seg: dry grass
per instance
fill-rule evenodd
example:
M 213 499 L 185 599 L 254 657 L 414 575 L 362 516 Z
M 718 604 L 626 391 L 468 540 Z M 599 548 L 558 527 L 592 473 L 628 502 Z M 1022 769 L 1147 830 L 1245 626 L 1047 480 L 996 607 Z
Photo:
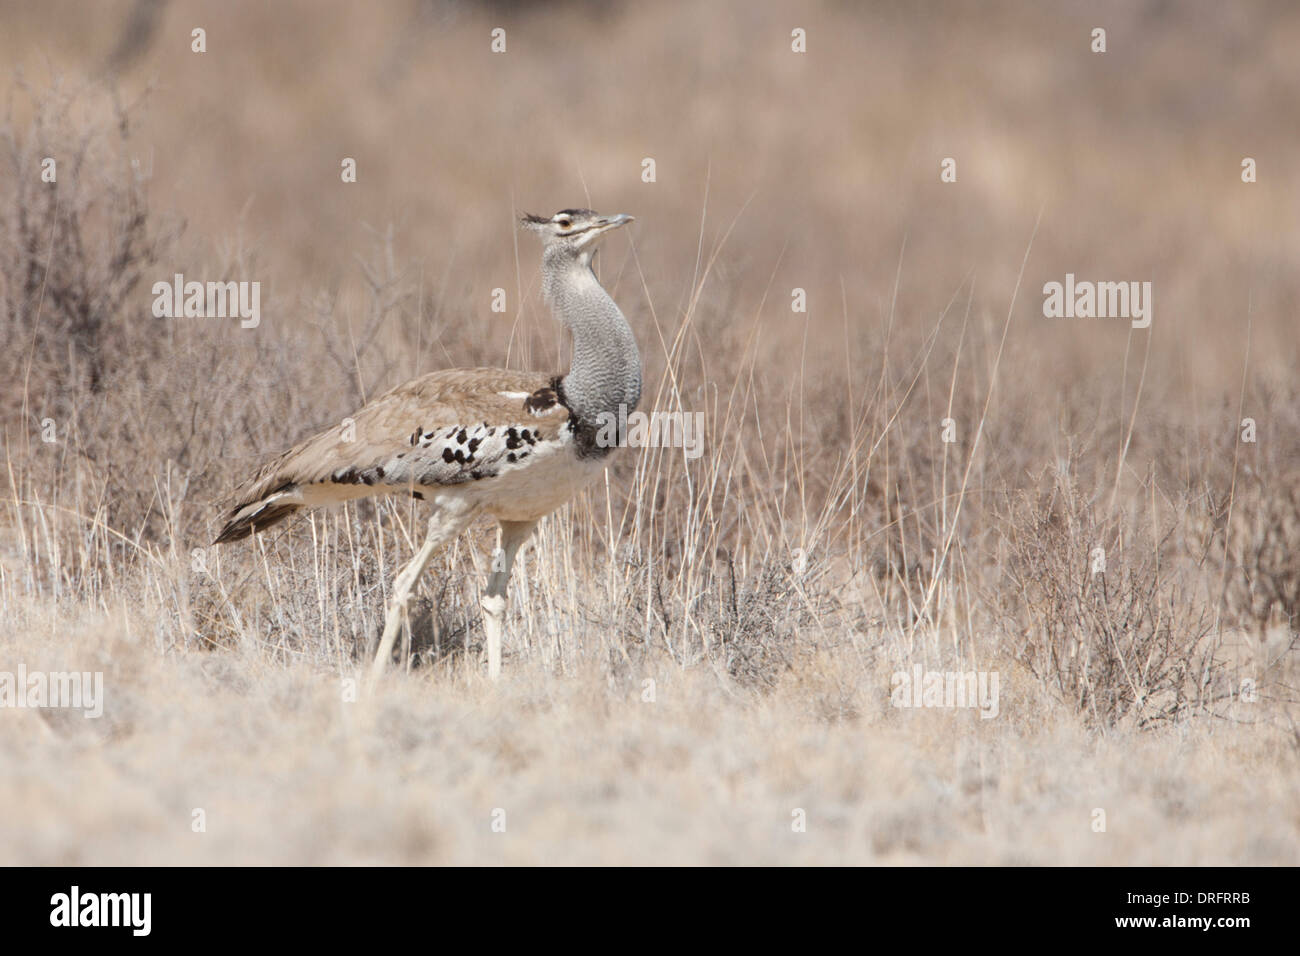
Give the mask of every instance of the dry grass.
M 418 5 L 368 12 L 339 5 L 175 4 L 12 7 L 0 51 L 21 66 L 0 131 L 0 365 L 5 477 L 0 502 L 0 669 L 103 671 L 105 716 L 0 709 L 0 861 L 27 863 L 686 862 L 1295 863 L 1300 844 L 1298 699 L 1300 400 L 1295 388 L 1296 186 L 1281 177 L 1299 17 L 1286 6 L 1102 7 L 1113 50 L 1097 58 L 1074 8 L 809 7 L 794 24 L 775 7 L 562 7 Z M 601 275 L 637 329 L 647 364 L 646 407 L 705 413 L 704 456 L 653 448 L 622 456 L 600 485 L 543 523 L 515 578 L 503 683 L 485 682 L 477 598 L 490 558 L 486 525 L 439 558 L 425 580 L 402 671 L 359 700 L 353 684 L 375 642 L 392 578 L 422 537 L 418 502 L 367 503 L 312 515 L 239 548 L 211 549 L 221 499 L 251 465 L 411 374 L 451 365 L 562 366 L 565 343 L 536 297 L 535 249 L 511 245 L 513 211 L 580 204 L 635 213 L 639 223 L 602 252 Z M 1155 323 L 1043 319 L 1040 287 L 1065 275 L 1155 282 Z M 153 319 L 150 286 L 174 275 L 263 282 L 263 322 Z M 998 672 L 998 714 L 891 707 L 893 676 L 912 669 Z M 287 30 L 298 44 L 291 64 L 266 51 Z M 507 56 L 487 53 L 489 28 L 508 27 Z M 1239 182 L 1240 156 L 1259 158 L 1261 182 Z M 939 158 L 959 157 L 958 183 L 938 183 Z M 789 53 L 790 26 L 809 29 L 809 54 Z M 58 156 L 58 185 L 38 181 L 43 157 Z M 340 157 L 358 158 L 359 182 L 339 182 Z M 208 29 L 209 53 L 188 52 L 194 25 Z M 511 312 L 490 312 L 491 289 L 506 289 Z M 657 158 L 659 182 L 639 181 L 645 155 Z M 794 287 L 808 291 L 808 314 L 790 311 Z

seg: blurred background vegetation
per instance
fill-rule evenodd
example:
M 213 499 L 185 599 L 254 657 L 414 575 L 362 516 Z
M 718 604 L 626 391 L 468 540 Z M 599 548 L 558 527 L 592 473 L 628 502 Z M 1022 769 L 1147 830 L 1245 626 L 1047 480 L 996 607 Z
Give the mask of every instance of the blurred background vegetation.
M 1069 555 L 1144 540 L 1145 608 L 1173 600 L 1157 569 L 1184 568 L 1179 587 L 1213 607 L 1211 634 L 1235 585 L 1242 627 L 1289 621 L 1300 570 L 1265 537 L 1290 534 L 1299 441 L 1295 139 L 1300 9 L 1289 3 L 563 3 L 75 2 L 1 3 L 0 67 L 8 74 L 0 192 L 4 436 L 11 467 L 14 539 L 26 542 L 21 508 L 56 499 L 109 530 L 104 553 L 156 547 L 178 559 L 210 540 L 221 498 L 261 457 L 339 420 L 365 399 L 413 374 L 453 365 L 500 364 L 562 370 L 565 340 L 537 296 L 536 249 L 515 230 L 516 215 L 578 205 L 635 214 L 637 226 L 602 252 L 600 269 L 646 351 L 648 404 L 707 411 L 710 453 L 697 464 L 658 453 L 625 457 L 572 531 L 594 574 L 616 552 L 630 577 L 602 613 L 640 643 L 679 631 L 674 659 L 759 635 L 728 654 L 729 671 L 769 675 L 790 663 L 768 640 L 813 630 L 833 637 L 934 624 L 952 587 L 989 595 L 979 629 L 1037 643 L 1008 653 L 1053 661 L 1080 611 L 1031 592 L 1051 567 L 1060 594 L 1087 592 L 1085 570 L 1027 530 L 1067 524 Z M 153 319 L 149 287 L 174 275 L 262 282 L 262 323 Z M 1070 271 L 1081 279 L 1152 282 L 1154 324 L 1142 332 L 1117 319 L 1044 319 L 1041 287 Z M 206 641 L 240 628 L 221 599 L 194 618 L 185 584 L 177 634 Z M 104 576 L 83 535 L 78 562 L 51 572 L 75 592 Z M 796 548 L 812 554 L 820 588 L 792 589 L 785 576 Z M 60 158 L 57 190 L 37 178 L 42 156 Z M 37 439 L 48 419 L 67 440 L 46 448 Z M 1258 442 L 1238 443 L 1242 416 L 1258 422 Z M 490 312 L 492 288 L 508 290 L 508 313 Z M 1242 183 L 1242 158 L 1257 161 L 1258 183 Z M 807 290 L 808 313 L 790 311 L 794 288 Z M 340 180 L 342 159 L 356 159 L 357 183 Z M 1103 649 L 1111 638 L 1101 623 L 1084 628 Z M 957 182 L 940 182 L 940 163 L 956 160 Z M 286 620 L 271 615 L 259 632 L 280 635 Z M 1094 27 L 1106 29 L 1106 52 L 1092 52 Z M 806 30 L 806 53 L 792 52 L 793 29 Z M 191 51 L 193 29 L 205 30 L 206 53 Z M 469 609 L 447 632 L 472 633 Z M 656 182 L 642 182 L 643 159 L 655 160 Z M 1158 615 L 1141 640 L 1163 640 Z M 1194 678 L 1189 656 L 1171 682 Z M 957 442 L 937 440 L 950 416 Z M 1189 622 L 1188 648 L 1207 633 Z
M 1300 368 L 1296 103 L 1300 101 L 1300 6 L 1286 2 L 607 2 L 0 0 L 0 666 L 105 672 L 104 718 L 24 710 L 0 719 L 0 862 L 628 862 L 1293 863 L 1298 849 L 1297 616 L 1300 612 Z M 210 549 L 227 495 L 261 461 L 421 371 L 484 364 L 562 371 L 568 346 L 538 296 L 536 247 L 514 220 L 575 205 L 638 217 L 603 247 L 596 266 L 639 337 L 646 364 L 645 408 L 705 413 L 705 455 L 650 448 L 621 455 L 602 482 L 543 523 L 515 574 L 503 681 L 483 680 L 478 599 L 493 542 L 485 524 L 426 573 L 410 634 L 411 667 L 350 708 L 338 696 L 376 641 L 392 577 L 422 537 L 419 503 L 391 500 L 314 513 L 236 548 Z M 1084 280 L 1151 281 L 1155 321 L 1143 331 L 1120 319 L 1044 319 L 1042 286 L 1068 272 Z M 890 707 L 891 675 L 914 668 L 1000 673 L 999 716 Z M 152 283 L 185 277 L 262 282 L 261 321 L 153 318 Z M 508 806 L 513 840 L 489 832 L 490 808 Z M 220 821 L 200 840 L 189 829 L 196 805 Z M 808 808 L 809 832 L 790 834 L 791 807 Z M 1092 832 L 1095 807 L 1111 813 L 1112 833 Z M 40 181 L 44 158 L 57 159 L 57 184 Z M 1242 183 L 1242 158 L 1255 159 L 1259 181 Z

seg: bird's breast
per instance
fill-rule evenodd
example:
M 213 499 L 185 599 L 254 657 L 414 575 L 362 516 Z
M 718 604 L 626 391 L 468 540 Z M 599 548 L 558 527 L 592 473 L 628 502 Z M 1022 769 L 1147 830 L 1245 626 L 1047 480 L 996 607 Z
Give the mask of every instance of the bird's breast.
M 592 483 L 603 471 L 608 459 L 604 457 L 597 459 L 580 457 L 576 444 L 566 429 L 561 440 L 534 448 L 533 455 L 513 467 L 507 467 L 490 481 L 466 489 L 469 494 L 480 493 L 482 508 L 500 520 L 513 521 L 532 520 L 551 512 L 573 498 L 579 492 Z

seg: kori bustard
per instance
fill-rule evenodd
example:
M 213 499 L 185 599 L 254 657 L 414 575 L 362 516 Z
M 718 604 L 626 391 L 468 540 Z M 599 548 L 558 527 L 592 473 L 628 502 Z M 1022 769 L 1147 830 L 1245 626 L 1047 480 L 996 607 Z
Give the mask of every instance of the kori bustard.
M 482 599 L 490 678 L 498 678 L 509 581 L 515 555 L 539 521 L 596 478 L 623 437 L 614 430 L 639 403 L 642 366 L 635 339 L 621 311 L 596 278 L 590 263 L 603 235 L 633 220 L 627 215 L 604 216 L 587 209 L 565 209 L 548 219 L 526 214 L 520 224 L 542 237 L 542 290 L 555 315 L 572 333 L 572 356 L 569 373 L 558 375 L 487 368 L 440 370 L 402 384 L 356 411 L 349 430 L 331 429 L 306 440 L 265 465 L 242 488 L 216 543 L 235 542 L 272 525 L 299 510 L 372 495 L 413 494 L 432 509 L 424 544 L 397 577 L 371 674 L 378 677 L 389 659 L 412 591 L 431 558 L 481 515 L 492 515 L 500 524 L 499 544 Z

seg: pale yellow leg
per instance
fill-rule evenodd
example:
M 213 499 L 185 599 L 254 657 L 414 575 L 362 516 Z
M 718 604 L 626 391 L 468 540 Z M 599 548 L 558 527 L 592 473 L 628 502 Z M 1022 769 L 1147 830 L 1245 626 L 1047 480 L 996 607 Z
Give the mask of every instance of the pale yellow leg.
M 425 540 L 417 553 L 396 578 L 383 632 L 370 674 L 370 680 L 375 680 L 384 672 L 391 656 L 394 644 L 403 624 L 407 619 L 407 607 L 416 584 L 434 555 L 464 530 L 472 516 L 453 516 L 439 512 L 430 518 Z
M 487 646 L 489 678 L 494 681 L 499 678 L 501 669 L 502 639 L 505 615 L 508 605 L 508 591 L 511 569 L 516 553 L 537 525 L 535 521 L 501 522 L 499 548 L 492 556 L 492 569 L 481 603 L 484 613 L 484 626 Z

